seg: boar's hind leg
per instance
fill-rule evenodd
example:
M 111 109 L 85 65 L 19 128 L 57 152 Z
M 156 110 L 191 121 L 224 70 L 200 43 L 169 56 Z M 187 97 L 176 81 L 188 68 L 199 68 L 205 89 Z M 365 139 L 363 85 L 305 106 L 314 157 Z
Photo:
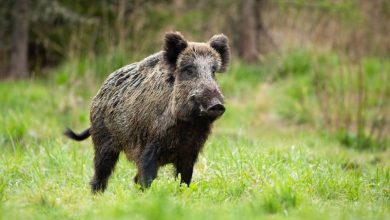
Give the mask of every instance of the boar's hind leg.
M 147 146 L 141 156 L 139 161 L 137 165 L 138 169 L 138 173 L 134 179 L 136 183 L 140 184 L 143 189 L 150 187 L 151 184 L 153 180 L 157 177 L 158 165 L 157 159 L 155 151 L 158 147 L 154 145 L 147 145 Z
M 99 137 L 93 137 L 95 149 L 94 165 L 95 169 L 95 173 L 93 178 L 91 182 L 92 192 L 95 193 L 99 191 L 103 192 L 106 189 L 108 180 L 118 160 L 119 156 L 119 152 L 113 147 L 113 143 L 111 135 L 108 132 L 103 135 L 99 135 Z

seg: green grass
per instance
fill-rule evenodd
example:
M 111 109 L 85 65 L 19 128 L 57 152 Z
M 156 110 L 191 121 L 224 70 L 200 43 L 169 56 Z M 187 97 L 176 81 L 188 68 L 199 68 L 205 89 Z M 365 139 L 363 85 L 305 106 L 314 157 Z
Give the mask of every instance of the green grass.
M 80 143 L 69 141 L 60 134 L 66 125 L 79 130 L 88 126 L 90 100 L 101 82 L 93 77 L 86 75 L 66 77 L 66 71 L 73 68 L 65 65 L 51 79 L 19 82 L 0 82 L 0 219 L 203 219 L 257 219 L 261 218 L 280 219 L 390 219 L 390 169 L 389 165 L 390 151 L 360 151 L 342 146 L 334 136 L 319 132 L 308 125 L 294 125 L 275 109 L 274 97 L 283 95 L 280 83 L 270 84 L 264 82 L 265 68 L 234 64 L 229 73 L 219 77 L 227 98 L 227 113 L 216 123 L 214 131 L 196 165 L 193 181 L 190 187 L 181 186 L 173 177 L 173 169 L 170 165 L 160 170 L 158 178 L 149 190 L 142 192 L 133 184 L 132 179 L 136 171 L 134 165 L 121 157 L 115 172 L 109 182 L 108 190 L 103 194 L 92 195 L 88 184 L 92 175 L 93 150 L 90 140 Z M 101 76 L 79 63 L 74 68 Z M 297 71 L 306 70 L 305 63 Z M 286 63 L 286 68 L 295 68 Z M 298 54 L 298 59 L 305 54 Z

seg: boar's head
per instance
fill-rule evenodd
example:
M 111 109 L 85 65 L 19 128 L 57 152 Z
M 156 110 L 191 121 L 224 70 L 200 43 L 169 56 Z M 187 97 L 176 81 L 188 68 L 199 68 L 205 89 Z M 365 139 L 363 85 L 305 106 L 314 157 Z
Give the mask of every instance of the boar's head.
M 172 73 L 173 89 L 173 94 L 171 102 L 171 111 L 179 120 L 190 121 L 200 119 L 200 118 L 212 121 L 221 116 L 225 111 L 223 94 L 221 92 L 215 77 L 215 72 L 225 72 L 229 63 L 230 53 L 228 43 L 228 39 L 225 35 L 221 34 L 213 36 L 207 43 L 190 42 L 186 41 L 180 33 L 176 32 L 170 32 L 165 35 L 164 52 L 164 59 L 170 67 Z

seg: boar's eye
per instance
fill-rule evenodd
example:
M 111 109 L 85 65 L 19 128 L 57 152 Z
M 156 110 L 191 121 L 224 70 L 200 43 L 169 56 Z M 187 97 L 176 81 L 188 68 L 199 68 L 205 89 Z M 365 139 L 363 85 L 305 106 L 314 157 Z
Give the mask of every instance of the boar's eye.
M 217 67 L 215 66 L 213 66 L 211 70 L 213 78 L 215 75 Z
M 195 68 L 193 66 L 189 66 L 185 68 L 184 67 L 184 71 L 186 75 L 191 76 L 195 75 Z

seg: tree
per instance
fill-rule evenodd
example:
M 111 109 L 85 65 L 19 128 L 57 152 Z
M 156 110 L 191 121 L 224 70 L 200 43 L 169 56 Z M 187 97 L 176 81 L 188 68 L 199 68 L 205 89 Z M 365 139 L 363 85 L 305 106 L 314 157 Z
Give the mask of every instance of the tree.
M 29 14 L 28 16 L 29 8 L 29 0 L 15 0 L 13 5 L 12 12 L 12 28 L 11 51 L 9 71 L 9 76 L 13 78 L 24 78 L 29 75 L 28 66 L 28 48 Z
M 254 11 L 255 0 L 246 0 L 241 2 L 240 7 L 240 13 L 239 26 L 242 28 L 239 32 L 239 43 L 238 48 L 239 54 L 241 58 L 248 62 L 256 62 L 258 59 L 257 43 L 256 36 L 256 21 Z
M 240 12 L 239 22 L 238 27 L 239 25 L 238 48 L 239 56 L 244 60 L 251 63 L 257 62 L 261 56 L 268 52 L 271 48 L 276 47 L 272 39 L 269 35 L 264 25 L 263 21 L 262 12 L 264 9 L 266 0 L 244 0 L 239 5 L 239 14 Z

